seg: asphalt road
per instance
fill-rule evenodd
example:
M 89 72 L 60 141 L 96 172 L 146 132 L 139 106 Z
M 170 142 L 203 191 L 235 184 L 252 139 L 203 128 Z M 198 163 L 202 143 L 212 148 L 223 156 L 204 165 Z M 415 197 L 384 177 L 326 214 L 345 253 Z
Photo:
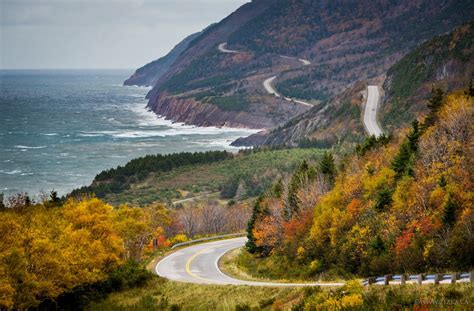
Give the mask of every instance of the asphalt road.
M 218 50 L 223 53 L 238 53 L 238 51 L 232 50 L 230 50 L 226 48 L 227 42 L 225 42 L 218 45 Z
M 380 98 L 379 90 L 377 86 L 368 86 L 368 90 L 367 101 L 365 106 L 364 117 L 364 125 L 368 134 L 371 136 L 373 135 L 377 137 L 383 135 L 382 131 L 378 124 L 376 117 Z
M 286 287 L 299 286 L 343 286 L 344 282 L 322 283 L 286 283 L 268 282 L 246 281 L 233 278 L 223 273 L 219 268 L 218 262 L 223 255 L 229 251 L 244 246 L 247 239 L 245 237 L 229 239 L 204 243 L 191 246 L 181 249 L 165 257 L 156 265 L 155 270 L 159 276 L 175 281 L 202 284 L 231 285 L 243 285 L 256 286 L 277 287 L 288 286 Z M 470 282 L 468 273 L 463 273 L 457 282 L 462 283 L 466 283 Z M 434 275 L 427 276 L 422 282 L 423 285 L 434 284 Z M 416 276 L 408 276 L 406 282 L 408 284 L 417 284 Z M 392 285 L 400 285 L 400 280 L 395 277 L 388 283 Z M 450 278 L 443 277 L 439 284 L 451 284 Z M 374 285 L 384 285 L 383 277 L 378 277 Z
M 263 81 L 263 85 L 265 89 L 269 94 L 274 96 L 278 98 L 282 97 L 281 96 L 274 88 L 272 84 L 273 82 L 277 77 L 278 76 L 273 76 Z M 313 105 L 309 103 L 299 100 L 294 99 L 287 97 L 283 97 L 283 99 L 287 101 L 292 102 L 310 107 L 313 107 Z
M 220 258 L 226 253 L 231 250 L 242 247 L 246 243 L 247 238 L 235 238 L 233 239 L 223 240 L 194 245 L 177 251 L 167 256 L 160 261 L 155 268 L 157 275 L 171 280 L 183 282 L 203 284 L 242 285 L 275 287 L 288 286 L 340 286 L 344 283 L 282 283 L 264 282 L 246 281 L 233 278 L 223 273 L 219 268 L 218 263 Z

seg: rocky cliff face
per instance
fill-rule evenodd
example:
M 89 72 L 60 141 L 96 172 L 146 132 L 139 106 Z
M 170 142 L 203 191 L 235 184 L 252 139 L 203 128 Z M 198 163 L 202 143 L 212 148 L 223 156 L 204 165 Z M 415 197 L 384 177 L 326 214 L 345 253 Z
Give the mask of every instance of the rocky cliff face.
M 177 96 L 171 96 L 165 93 L 160 95 L 156 100 L 150 101 L 149 108 L 156 113 L 174 121 L 201 126 L 231 127 L 238 128 L 245 128 L 260 129 L 271 128 L 276 124 L 292 116 L 303 113 L 308 108 L 282 101 L 274 107 L 268 105 L 281 119 L 274 119 L 266 110 L 262 110 L 262 105 L 252 105 L 244 111 L 226 110 L 219 107 L 213 104 L 208 104 L 196 101 L 192 98 L 184 98 Z
M 243 128 L 249 128 L 260 129 L 270 127 L 274 124 L 270 118 L 263 116 L 256 116 L 244 111 L 236 112 L 223 110 L 214 105 L 208 104 L 202 104 L 191 98 L 182 98 L 169 96 L 162 94 L 149 106 L 153 111 L 158 114 L 174 121 L 201 126 L 209 126 Z

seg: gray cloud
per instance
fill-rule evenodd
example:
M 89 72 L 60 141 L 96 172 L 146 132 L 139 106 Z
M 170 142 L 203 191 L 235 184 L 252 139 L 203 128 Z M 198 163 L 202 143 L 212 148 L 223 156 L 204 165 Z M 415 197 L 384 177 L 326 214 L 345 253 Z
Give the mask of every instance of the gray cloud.
M 0 41 L 1 55 L 0 68 L 135 68 L 165 54 L 184 37 L 224 18 L 248 0 L 36 0 L 0 0 L 1 11 L 0 28 Z

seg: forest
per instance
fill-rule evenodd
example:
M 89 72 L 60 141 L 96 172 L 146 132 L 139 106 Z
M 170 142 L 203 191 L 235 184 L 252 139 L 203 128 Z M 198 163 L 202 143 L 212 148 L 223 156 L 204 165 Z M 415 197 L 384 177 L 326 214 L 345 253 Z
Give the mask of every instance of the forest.
M 389 273 L 414 273 L 440 271 L 455 271 L 471 269 L 474 263 L 474 196 L 472 175 L 473 163 L 473 88 L 466 91 L 459 91 L 446 95 L 439 89 L 433 90 L 429 103 L 430 113 L 423 119 L 414 121 L 411 127 L 396 135 L 369 138 L 357 147 L 352 155 L 342 156 L 326 154 L 318 165 L 302 164 L 290 178 L 280 180 L 273 185 L 272 189 L 258 199 L 253 208 L 252 218 L 249 223 L 247 250 L 253 255 L 249 258 L 258 262 L 258 274 L 280 278 L 289 277 L 307 279 L 377 275 Z

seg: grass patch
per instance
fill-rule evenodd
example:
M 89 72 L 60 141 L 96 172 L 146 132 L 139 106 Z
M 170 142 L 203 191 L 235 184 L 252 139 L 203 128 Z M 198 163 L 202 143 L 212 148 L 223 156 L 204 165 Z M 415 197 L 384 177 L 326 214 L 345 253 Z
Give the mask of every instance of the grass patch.
M 346 275 L 338 271 L 329 271 L 317 274 L 312 273 L 310 264 L 306 269 L 303 265 L 296 266 L 284 257 L 277 256 L 261 257 L 251 254 L 242 248 L 230 252 L 224 255 L 220 262 L 220 266 L 224 272 L 236 278 L 254 281 L 263 281 L 287 283 L 289 282 L 296 283 L 325 282 L 323 281 L 339 282 L 345 279 L 352 279 L 353 275 Z
M 105 300 L 101 302 L 89 305 L 87 309 L 100 311 L 117 310 L 236 310 L 271 310 L 274 303 L 281 304 L 286 310 L 284 302 L 290 302 L 302 296 L 302 290 L 298 288 L 279 288 L 239 286 L 201 285 L 197 284 L 181 283 L 169 281 L 156 277 L 144 287 L 132 289 L 112 294 Z

